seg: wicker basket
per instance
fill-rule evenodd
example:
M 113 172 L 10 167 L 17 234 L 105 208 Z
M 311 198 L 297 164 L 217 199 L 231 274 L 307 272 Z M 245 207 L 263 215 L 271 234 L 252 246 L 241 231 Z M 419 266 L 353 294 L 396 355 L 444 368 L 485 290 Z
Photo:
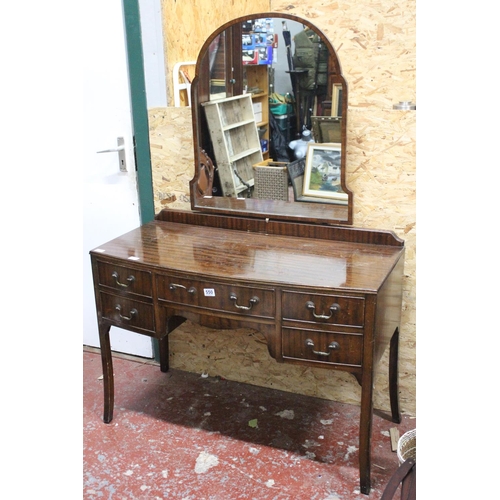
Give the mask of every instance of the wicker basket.
M 416 429 L 404 433 L 401 437 L 398 442 L 397 450 L 397 454 L 400 464 L 404 463 L 408 458 L 412 458 L 416 460 Z
M 275 162 L 271 160 L 267 160 L 260 163 L 253 165 L 254 173 L 254 184 L 255 188 L 254 195 L 255 198 L 288 201 L 288 175 L 286 163 L 282 162 Z

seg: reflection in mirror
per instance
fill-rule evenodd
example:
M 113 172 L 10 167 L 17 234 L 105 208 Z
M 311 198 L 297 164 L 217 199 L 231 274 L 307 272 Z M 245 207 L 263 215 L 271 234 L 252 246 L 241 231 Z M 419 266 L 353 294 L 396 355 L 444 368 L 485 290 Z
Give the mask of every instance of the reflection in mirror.
M 277 219 L 339 222 L 352 224 L 352 194 L 347 187 L 345 178 L 347 89 L 335 51 L 324 35 L 308 21 L 286 14 L 264 14 L 238 19 L 219 28 L 205 43 L 199 55 L 192 87 L 193 121 L 196 169 L 191 185 L 192 209 L 253 216 L 269 216 Z M 209 157 L 215 165 L 215 175 L 211 194 L 197 188 L 198 179 L 202 179 L 200 158 L 201 151 Z M 330 155 L 325 162 L 318 164 L 318 152 L 309 154 L 311 144 L 325 145 L 321 153 Z M 335 150 L 327 150 L 327 145 L 335 145 Z M 317 178 L 325 179 L 318 188 Z
M 309 143 L 306 158 L 306 163 L 304 175 L 303 194 L 313 198 L 319 198 L 326 202 L 328 200 L 331 202 L 341 204 L 347 204 L 347 194 L 343 192 L 340 182 L 340 168 L 341 144 L 317 144 Z
M 341 117 L 326 117 L 322 116 L 320 117 L 316 116 L 312 118 L 312 122 L 313 136 L 318 143 L 341 143 Z
M 208 49 L 209 64 L 210 84 L 210 99 L 218 99 L 226 97 L 226 92 L 225 77 L 226 73 L 225 60 L 225 48 L 226 44 L 225 37 L 225 32 L 223 32 L 214 38 Z

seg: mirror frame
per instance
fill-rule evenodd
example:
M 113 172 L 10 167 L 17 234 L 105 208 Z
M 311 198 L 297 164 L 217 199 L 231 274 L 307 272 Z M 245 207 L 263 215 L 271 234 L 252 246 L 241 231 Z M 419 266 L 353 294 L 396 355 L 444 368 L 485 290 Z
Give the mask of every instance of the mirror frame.
M 347 84 L 342 74 L 339 60 L 336 52 L 325 34 L 308 20 L 289 14 L 274 12 L 264 12 L 239 17 L 222 25 L 209 36 L 201 48 L 197 58 L 195 75 L 192 81 L 191 91 L 193 138 L 195 169 L 194 175 L 190 183 L 191 207 L 193 211 L 231 216 L 240 216 L 270 220 L 305 222 L 321 224 L 353 225 L 353 194 L 346 185 L 346 161 L 347 109 L 348 95 Z M 209 47 L 212 42 L 220 33 L 234 25 L 250 19 L 259 18 L 280 18 L 297 22 L 308 27 L 317 33 L 329 51 L 328 78 L 328 86 L 333 89 L 333 85 L 340 85 L 342 89 L 341 160 L 341 187 L 348 196 L 348 204 L 343 206 L 330 203 L 292 202 L 287 202 L 276 200 L 266 200 L 251 198 L 234 198 L 218 196 L 209 197 L 201 195 L 197 187 L 200 176 L 203 151 L 202 136 L 202 107 L 198 92 L 201 75 L 202 63 Z

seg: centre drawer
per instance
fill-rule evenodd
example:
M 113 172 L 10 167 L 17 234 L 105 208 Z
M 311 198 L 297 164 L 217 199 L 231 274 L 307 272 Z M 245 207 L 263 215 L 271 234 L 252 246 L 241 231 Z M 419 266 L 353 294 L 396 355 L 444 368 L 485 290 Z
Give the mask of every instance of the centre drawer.
M 159 299 L 173 303 L 246 315 L 268 318 L 275 318 L 275 293 L 274 289 L 257 288 L 248 286 L 235 285 L 170 276 L 158 275 L 157 280 L 157 291 Z
M 362 327 L 364 323 L 365 300 L 361 297 L 354 297 L 335 295 L 285 291 L 283 294 L 282 313 L 283 320 L 293 320 L 335 325 L 340 326 L 349 326 Z

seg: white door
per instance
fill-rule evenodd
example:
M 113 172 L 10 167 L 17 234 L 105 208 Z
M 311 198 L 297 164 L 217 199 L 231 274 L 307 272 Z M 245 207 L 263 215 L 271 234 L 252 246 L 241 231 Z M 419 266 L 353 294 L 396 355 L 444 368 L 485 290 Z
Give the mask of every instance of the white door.
M 83 282 L 84 286 L 83 321 L 83 345 L 98 347 L 99 341 L 89 251 L 110 240 L 140 225 L 138 194 L 132 135 L 132 124 L 122 0 L 90 0 L 84 4 L 88 12 L 84 56 L 84 194 L 83 225 Z M 116 351 L 147 357 L 153 357 L 152 340 L 148 337 L 111 327 L 111 348 Z M 120 171 L 119 156 L 118 152 L 97 153 L 101 151 L 117 148 L 117 137 L 124 138 L 126 172 Z

